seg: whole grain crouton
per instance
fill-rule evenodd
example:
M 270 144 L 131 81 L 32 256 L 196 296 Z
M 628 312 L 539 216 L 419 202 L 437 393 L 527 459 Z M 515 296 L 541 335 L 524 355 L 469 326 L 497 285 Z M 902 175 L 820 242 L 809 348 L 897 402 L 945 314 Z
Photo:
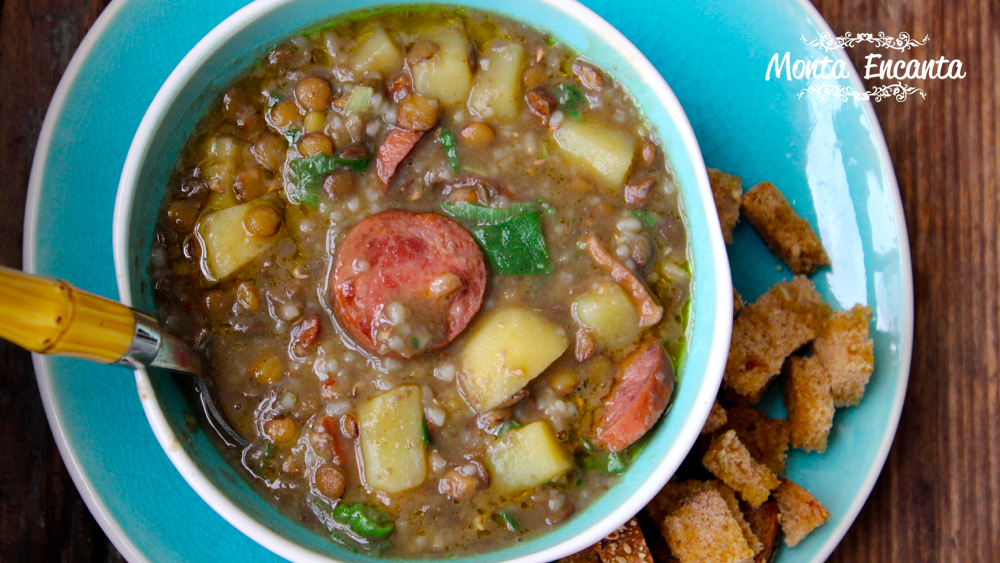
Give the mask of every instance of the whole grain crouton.
M 708 173 L 715 203 L 717 210 L 725 242 L 733 243 L 732 232 L 739 218 L 741 199 L 743 195 L 742 184 L 740 177 L 728 174 L 719 170 L 709 168 Z
M 716 399 L 713 404 L 709 415 L 701 431 L 701 435 L 712 433 L 726 425 L 727 421 L 727 412 Z
M 559 563 L 602 563 L 597 548 L 598 543 L 575 554 L 570 555 L 559 560 Z
M 752 403 L 756 403 L 769 382 L 780 372 L 784 360 L 795 350 L 814 339 L 824 328 L 831 311 L 810 280 L 802 276 L 796 276 L 793 280 L 775 284 L 753 304 L 745 307 L 740 315 L 734 322 L 732 340 L 723 383 L 727 387 L 745 397 Z
M 740 528 L 748 545 L 755 554 L 762 550 L 763 546 L 753 533 L 741 510 L 740 504 L 733 489 L 718 480 L 705 481 L 693 480 L 679 482 L 669 482 L 647 505 L 644 510 L 651 520 L 662 522 L 666 517 L 675 512 L 686 502 L 699 493 L 712 490 L 719 492 Z
M 786 406 L 790 428 L 791 445 L 796 448 L 821 452 L 826 450 L 828 437 L 832 426 L 835 409 L 831 391 L 829 375 L 817 357 L 803 358 L 792 355 L 786 364 L 784 389 Z
M 771 251 L 787 264 L 795 274 L 808 275 L 813 273 L 822 266 L 829 265 L 829 259 L 818 237 L 808 221 L 797 214 L 783 194 L 771 182 L 761 182 L 745 194 L 742 199 L 742 210 L 751 224 Z
M 740 404 L 735 404 L 727 409 L 727 421 L 726 428 L 732 428 L 753 457 L 777 474 L 784 472 L 786 456 L 790 441 L 790 431 L 788 422 L 783 419 L 771 419 L 763 413 L 751 407 Z
M 790 547 L 794 547 L 812 531 L 828 519 L 829 513 L 821 503 L 817 500 L 806 490 L 789 480 L 782 478 L 779 487 L 773 492 L 780 512 L 780 523 L 785 536 L 785 542 Z
M 653 563 L 653 559 L 642 532 L 636 519 L 632 518 L 621 527 L 594 546 L 600 557 L 601 563 Z
M 714 489 L 698 493 L 686 501 L 683 506 L 675 511 L 662 522 L 662 530 L 673 555 L 682 563 L 749 563 L 753 561 L 753 552 L 747 544 L 739 525 L 732 515 L 720 493 Z
M 837 312 L 832 315 L 825 329 L 812 344 L 814 352 L 829 373 L 835 407 L 844 407 L 858 404 L 863 396 L 867 384 L 874 370 L 873 341 L 868 334 L 873 312 L 869 306 L 858 304 L 848 311 Z
M 772 558 L 780 536 L 780 527 L 779 510 L 776 501 L 769 501 L 755 509 L 750 509 L 745 512 L 745 517 L 755 535 L 762 544 L 762 550 L 755 555 L 754 563 L 768 563 Z
M 755 460 L 737 436 L 735 430 L 729 430 L 712 439 L 711 443 L 702 460 L 703 466 L 730 487 L 737 491 L 742 499 L 753 507 L 757 507 L 768 500 L 771 490 L 778 486 L 778 479 L 772 471 Z

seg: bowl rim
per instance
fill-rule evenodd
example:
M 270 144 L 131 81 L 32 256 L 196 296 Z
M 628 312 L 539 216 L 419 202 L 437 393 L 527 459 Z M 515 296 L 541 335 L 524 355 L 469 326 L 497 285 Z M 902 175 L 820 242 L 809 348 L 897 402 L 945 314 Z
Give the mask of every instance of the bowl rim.
M 711 267 L 718 274 L 714 280 L 715 316 L 703 379 L 689 417 L 682 426 L 672 447 L 662 453 L 660 462 L 643 483 L 614 509 L 582 532 L 563 542 L 508 561 L 520 563 L 545 563 L 577 552 L 595 543 L 622 525 L 647 504 L 670 478 L 693 446 L 708 415 L 720 387 L 732 330 L 733 292 L 729 263 L 720 227 L 717 222 L 707 227 Z M 254 0 L 225 19 L 201 39 L 172 70 L 146 110 L 130 145 L 121 174 L 114 208 L 113 235 L 115 274 L 121 302 L 130 305 L 134 302 L 130 284 L 127 242 L 138 178 L 152 141 L 166 111 L 190 78 L 215 51 L 239 31 L 287 4 L 302 0 Z M 218 514 L 242 533 L 272 552 L 293 561 L 313 563 L 336 561 L 331 557 L 304 547 L 280 535 L 247 514 L 214 486 L 180 445 L 160 407 L 146 369 L 139 369 L 134 373 L 140 401 L 157 441 L 173 465 L 192 489 Z M 576 0 L 531 0 L 558 10 L 581 26 L 589 28 L 633 67 L 672 121 L 682 142 L 675 151 L 687 154 L 693 166 L 697 185 L 690 188 L 705 205 L 705 215 L 710 218 L 714 202 L 703 157 L 692 127 L 675 95 L 661 75 L 642 53 L 612 25 Z M 462 4 L 457 2 L 430 0 L 437 4 Z M 682 200 L 686 219 L 691 220 Z

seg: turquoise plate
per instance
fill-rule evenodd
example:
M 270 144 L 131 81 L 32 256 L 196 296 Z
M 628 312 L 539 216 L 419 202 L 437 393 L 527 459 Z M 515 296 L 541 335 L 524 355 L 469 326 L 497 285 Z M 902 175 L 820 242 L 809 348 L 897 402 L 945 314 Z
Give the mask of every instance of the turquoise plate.
M 881 132 L 869 103 L 798 95 L 808 82 L 763 79 L 771 55 L 788 51 L 793 59 L 821 59 L 828 53 L 805 45 L 799 37 L 816 38 L 830 30 L 806 0 L 711 0 L 673 6 L 645 0 L 624 4 L 609 0 L 584 2 L 633 41 L 662 73 L 682 103 L 698 137 L 707 164 L 743 176 L 745 187 L 766 179 L 777 183 L 800 213 L 814 223 L 834 263 L 815 277 L 822 294 L 839 309 L 867 301 L 874 310 L 873 332 L 877 368 L 862 405 L 838 411 L 829 450 L 823 455 L 794 452 L 788 461 L 790 477 L 814 493 L 831 511 L 831 520 L 795 548 L 781 550 L 777 563 L 824 561 L 847 530 L 873 486 L 892 441 L 905 392 L 912 342 L 912 286 L 908 246 L 897 186 Z M 145 109 L 169 72 L 191 47 L 215 25 L 246 3 L 241 0 L 114 0 L 87 35 L 56 92 L 42 131 L 31 176 L 25 235 L 25 267 L 30 271 L 66 278 L 85 289 L 114 298 L 117 294 L 112 254 L 111 223 L 117 183 L 128 146 Z M 85 501 L 119 550 L 132 562 L 275 561 L 279 559 L 227 524 L 190 490 L 159 447 L 142 412 L 133 380 L 124 372 L 74 360 L 34 357 L 40 390 L 60 451 Z M 739 225 L 730 252 L 735 285 L 744 297 L 752 301 L 773 282 L 791 277 L 747 225 Z M 861 88 L 856 76 L 840 85 Z M 773 398 L 769 407 L 780 414 L 781 407 Z

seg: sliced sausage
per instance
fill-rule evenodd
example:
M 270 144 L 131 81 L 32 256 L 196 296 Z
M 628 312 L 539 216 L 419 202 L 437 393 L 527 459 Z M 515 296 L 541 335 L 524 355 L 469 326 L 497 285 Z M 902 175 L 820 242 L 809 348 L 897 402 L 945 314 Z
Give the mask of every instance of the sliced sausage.
M 384 188 L 388 188 L 400 164 L 413 149 L 426 132 L 414 131 L 401 128 L 396 128 L 391 131 L 379 147 L 376 156 L 376 168 L 378 177 Z
M 625 358 L 620 365 L 614 387 L 600 414 L 595 432 L 595 442 L 608 451 L 619 452 L 643 436 L 659 418 L 668 403 L 673 391 L 673 369 L 659 342 L 654 340 L 644 343 L 634 352 Z
M 487 282 L 487 272 L 482 252 L 470 234 L 456 222 L 434 213 L 417 214 L 394 210 L 372 215 L 351 229 L 337 251 L 331 287 L 333 308 L 344 329 L 359 345 L 376 354 L 400 358 L 408 358 L 443 347 L 453 340 L 468 324 L 481 307 Z

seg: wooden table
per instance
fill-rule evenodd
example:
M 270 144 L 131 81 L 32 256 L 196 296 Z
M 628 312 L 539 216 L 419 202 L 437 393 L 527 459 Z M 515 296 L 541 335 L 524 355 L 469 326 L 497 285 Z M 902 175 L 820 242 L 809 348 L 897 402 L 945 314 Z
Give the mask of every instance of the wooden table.
M 816 5 L 837 32 L 909 32 L 915 37 L 932 37 L 920 55 L 963 60 L 966 79 L 923 82 L 927 100 L 884 101 L 875 105 L 899 179 L 912 248 L 916 301 L 916 331 L 909 391 L 895 444 L 873 494 L 831 561 L 849 563 L 992 562 L 1000 557 L 1000 275 L 1000 192 L 997 169 L 1000 158 L 1000 4 L 995 0 L 881 0 L 816 0 Z M 88 512 L 65 470 L 45 419 L 28 354 L 0 340 L 0 559 L 11 563 L 123 561 Z M 45 111 L 58 81 L 78 43 L 104 7 L 107 0 L 0 0 L 0 264 L 20 267 L 24 203 L 33 152 Z M 857 68 L 863 68 L 864 49 L 851 50 Z

